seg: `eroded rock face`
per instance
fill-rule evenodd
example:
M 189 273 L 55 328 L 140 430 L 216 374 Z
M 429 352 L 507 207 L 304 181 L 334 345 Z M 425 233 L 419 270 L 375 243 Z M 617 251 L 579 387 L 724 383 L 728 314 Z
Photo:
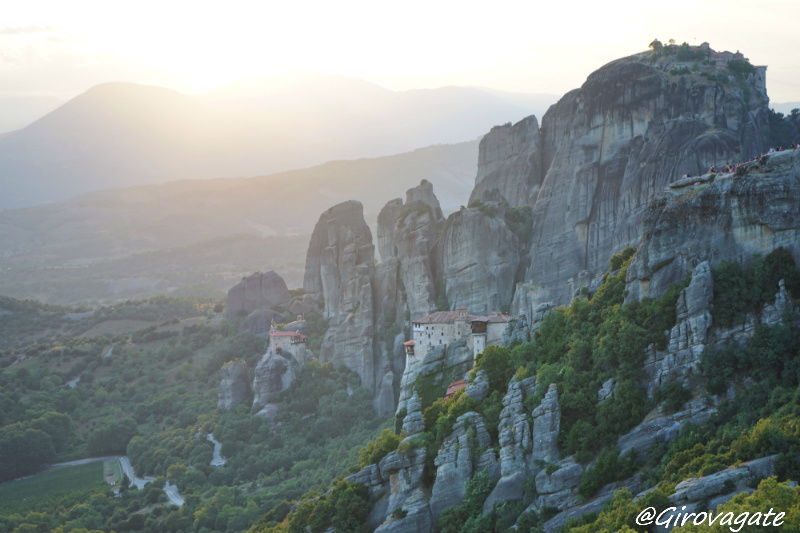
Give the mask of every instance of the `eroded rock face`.
M 400 412 L 407 407 L 407 403 L 412 396 L 416 380 L 419 375 L 429 375 L 439 382 L 446 381 L 445 385 L 449 383 L 449 379 L 456 376 L 461 376 L 473 366 L 473 352 L 468 348 L 465 340 L 459 340 L 448 345 L 428 350 L 424 358 L 410 356 L 402 376 L 397 411 Z
M 532 430 L 523 403 L 525 398 L 534 393 L 536 386 L 536 377 L 530 377 L 518 382 L 515 377 L 511 379 L 504 399 L 498 427 L 500 450 L 500 463 L 501 477 L 484 504 L 483 513 L 491 512 L 494 507 L 508 501 L 520 500 L 523 496 L 522 486 L 529 475 L 532 468 L 529 451 L 532 447 Z
M 503 215 L 505 209 L 494 205 L 495 213 L 477 208 L 463 209 L 449 216 L 443 230 L 436 251 L 439 278 L 445 281 L 447 299 L 451 308 L 466 307 L 473 313 L 486 314 L 493 310 L 510 308 L 521 259 L 520 252 L 522 246 L 518 238 L 508 226 Z
M 246 362 L 239 360 L 235 360 L 227 363 L 220 369 L 220 384 L 218 388 L 218 410 L 228 410 L 244 401 L 250 389 Z
M 625 456 L 633 449 L 639 458 L 645 458 L 647 450 L 655 444 L 662 442 L 668 442 L 676 439 L 685 423 L 690 422 L 696 425 L 701 424 L 707 420 L 716 412 L 716 408 L 709 400 L 702 399 L 687 403 L 685 410 L 670 415 L 662 416 L 642 422 L 625 435 L 620 436 L 616 444 L 621 456 Z
M 639 241 L 641 215 L 651 200 L 665 187 L 685 173 L 700 175 L 710 164 L 740 161 L 767 150 L 768 100 L 753 81 L 747 92 L 753 95 L 746 101 L 739 83 L 714 84 L 698 74 L 679 76 L 669 74 L 670 66 L 651 61 L 646 53 L 614 61 L 591 74 L 581 88 L 565 94 L 541 119 L 541 130 L 532 116 L 512 126 L 495 127 L 481 142 L 478 174 L 471 200 L 505 203 L 512 206 L 532 205 L 531 240 L 524 244 L 523 270 L 517 281 L 526 282 L 513 309 L 532 311 L 540 302 L 568 303 L 575 291 L 606 270 L 609 256 Z M 473 225 L 473 221 L 454 215 L 448 221 L 448 233 L 461 235 L 452 225 Z M 507 265 L 507 257 L 483 260 L 487 271 Z M 485 257 L 507 248 L 502 239 L 484 250 Z M 495 290 L 481 289 L 486 301 L 503 289 Z M 449 278 L 455 270 L 444 272 L 450 294 Z M 450 300 L 464 298 L 458 290 Z
M 713 277 L 708 262 L 702 262 L 694 270 L 689 286 L 682 290 L 676 304 L 676 325 L 669 331 L 668 344 L 666 351 L 657 351 L 654 346 L 649 347 L 644 369 L 650 378 L 647 385 L 649 395 L 667 382 L 677 379 L 687 384 L 690 377 L 698 372 L 701 357 L 708 340 L 708 331 L 712 324 L 711 308 L 713 301 Z
M 378 388 L 376 395 L 373 400 L 373 404 L 375 411 L 379 417 L 387 417 L 394 413 L 395 410 L 393 384 L 393 372 L 387 372 L 383 377 Z
M 412 319 L 420 317 L 435 307 L 436 297 L 432 251 L 438 239 L 444 219 L 441 209 L 430 182 L 423 180 L 420 185 L 407 191 L 405 204 L 399 199 L 389 201 L 378 216 L 378 240 L 379 252 L 383 261 L 394 257 L 399 260 L 399 281 L 398 286 L 403 288 L 402 296 Z M 379 286 L 381 293 L 390 292 L 391 288 L 387 290 Z
M 539 406 L 535 408 L 532 414 L 533 420 L 533 434 L 532 452 L 534 461 L 542 461 L 552 463 L 558 462 L 558 437 L 560 426 L 561 413 L 556 384 L 550 384 L 547 393 Z
M 488 201 L 505 201 L 513 205 L 534 205 L 541 183 L 541 175 L 543 153 L 538 121 L 535 116 L 530 116 L 513 125 L 496 126 L 482 138 L 479 147 L 478 170 L 475 187 L 470 196 L 470 203 L 475 200 Z
M 797 178 L 800 165 L 800 151 L 784 151 L 765 156 L 757 161 L 745 163 L 734 174 L 720 175 L 711 183 L 665 190 L 657 196 L 643 214 L 641 246 L 628 270 L 626 281 L 627 301 L 662 295 L 672 283 L 678 283 L 704 260 L 712 264 L 722 260 L 733 260 L 746 263 L 757 253 L 765 255 L 781 245 L 792 253 L 796 261 L 800 258 L 800 182 Z
M 268 351 L 261 359 L 256 367 L 253 387 L 254 395 L 253 406 L 261 406 L 267 404 L 270 397 L 288 388 L 294 380 L 295 376 L 295 366 L 299 363 L 289 354 L 278 354 Z
M 423 432 L 425 428 L 425 424 L 422 413 L 422 403 L 417 393 L 415 391 L 407 403 L 407 415 L 404 417 L 402 427 L 407 439 Z
M 278 305 L 287 303 L 291 298 L 285 282 L 276 272 L 270 271 L 265 273 L 257 272 L 242 279 L 242 281 L 230 289 L 227 296 L 225 312 L 227 319 L 231 320 L 242 314 L 247 315 L 258 309 L 271 309 Z
M 433 487 L 430 502 L 430 509 L 434 524 L 443 510 L 460 505 L 464 502 L 466 488 L 465 484 L 477 470 L 472 458 L 474 452 L 481 448 L 488 448 L 491 444 L 491 438 L 488 433 L 482 416 L 473 412 L 468 412 L 458 418 L 453 427 L 453 432 L 445 440 L 436 458 L 434 463 L 437 468 L 436 480 Z
M 374 272 L 374 250 L 371 233 L 363 217 L 363 207 L 359 202 L 349 201 L 332 207 L 322 214 L 312 235 L 307 255 L 304 285 L 306 292 L 314 298 L 324 300 L 324 316 L 330 320 L 320 351 L 320 362 L 332 362 L 336 365 L 343 364 L 359 375 L 363 386 L 374 393 L 376 389 L 379 368 L 375 369 L 374 313 L 372 279 Z

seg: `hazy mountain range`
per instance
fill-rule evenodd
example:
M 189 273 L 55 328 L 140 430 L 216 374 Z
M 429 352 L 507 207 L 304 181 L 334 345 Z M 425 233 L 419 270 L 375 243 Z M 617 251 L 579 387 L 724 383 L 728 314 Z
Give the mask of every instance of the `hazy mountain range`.
M 391 199 L 405 196 L 405 191 L 425 179 L 433 183 L 446 211 L 453 211 L 466 202 L 474 183 L 478 152 L 478 140 L 465 143 L 433 146 L 393 156 L 326 163 L 317 167 L 252 178 L 191 180 L 89 193 L 69 200 L 30 208 L 0 211 L 0 294 L 62 302 L 123 297 L 141 297 L 202 282 L 226 290 L 243 275 L 258 270 L 278 269 L 291 286 L 300 286 L 308 238 L 320 213 L 343 200 L 356 199 L 363 203 L 368 220 L 375 222 L 379 210 Z
M 90 89 L 22 129 L 0 136 L 0 209 L 17 208 L 58 201 L 89 191 L 179 180 L 259 175 L 319 164 L 329 160 L 390 155 L 434 144 L 461 142 L 477 138 L 494 125 L 517 120 L 532 113 L 541 114 L 556 98 L 552 95 L 524 95 L 464 87 L 394 92 L 359 79 L 295 71 L 272 77 L 233 83 L 202 95 L 190 96 L 164 88 L 124 83 L 103 84 Z

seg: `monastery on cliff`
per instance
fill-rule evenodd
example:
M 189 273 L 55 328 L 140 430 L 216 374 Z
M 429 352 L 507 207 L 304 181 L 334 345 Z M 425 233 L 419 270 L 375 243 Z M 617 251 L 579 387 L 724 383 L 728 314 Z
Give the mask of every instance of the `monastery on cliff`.
M 493 313 L 488 316 L 470 315 L 466 307 L 461 307 L 454 311 L 441 311 L 430 313 L 421 318 L 412 321 L 413 339 L 405 343 L 408 365 L 408 357 L 415 357 L 422 360 L 430 349 L 445 346 L 459 340 L 466 340 L 468 346 L 475 357 L 484 350 L 486 346 L 500 340 L 510 319 L 508 315 Z

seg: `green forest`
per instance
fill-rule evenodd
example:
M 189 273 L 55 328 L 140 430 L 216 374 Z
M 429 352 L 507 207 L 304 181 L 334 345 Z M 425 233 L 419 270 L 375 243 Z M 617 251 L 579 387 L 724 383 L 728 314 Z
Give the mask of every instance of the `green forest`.
M 536 375 L 538 383 L 556 383 L 562 412 L 558 449 L 587 465 L 577 492 L 589 501 L 602 486 L 638 473 L 650 490 L 644 500 L 632 502 L 633 495 L 623 488 L 599 511 L 568 522 L 563 532 L 648 531 L 633 520 L 645 505 L 662 506 L 681 480 L 710 474 L 751 459 L 778 453 L 777 478 L 767 479 L 723 506 L 742 510 L 777 497 L 796 506 L 800 493 L 779 482 L 800 477 L 800 366 L 797 352 L 800 318 L 792 316 L 774 327 L 759 325 L 749 344 L 708 349 L 703 356 L 699 387 L 709 394 L 722 394 L 731 383 L 740 392 L 703 425 L 686 425 L 676 440 L 653 447 L 646 458 L 618 455 L 614 443 L 659 405 L 668 412 L 680 410 L 693 393 L 672 381 L 649 398 L 642 384 L 645 347 L 666 345 L 665 331 L 675 324 L 675 303 L 683 286 L 674 286 L 661 298 L 624 305 L 625 275 L 634 255 L 632 247 L 613 257 L 598 289 L 547 315 L 532 340 L 507 347 L 490 346 L 479 355 L 471 375 L 482 369 L 489 375 L 489 394 L 481 403 L 460 392 L 445 400 L 440 386 L 420 378 L 416 386 L 423 401 L 425 432 L 404 443 L 399 420 L 375 417 L 370 394 L 351 371 L 313 360 L 300 369 L 292 385 L 273 399 L 281 408 L 276 418 L 268 422 L 249 407 L 252 398 L 229 411 L 217 411 L 218 370 L 227 362 L 240 358 L 252 374 L 265 342 L 222 319 L 220 301 L 158 297 L 90 310 L 2 298 L 0 378 L 0 482 L 34 476 L 0 485 L 0 533 L 57 533 L 97 531 L 298 533 L 308 531 L 369 532 L 366 519 L 375 501 L 364 486 L 348 482 L 343 477 L 392 453 L 426 447 L 425 484 L 432 486 L 437 471 L 433 459 L 459 416 L 472 410 L 483 415 L 497 452 L 497 426 L 507 382 Z M 714 266 L 716 324 L 736 324 L 773 297 L 781 278 L 794 298 L 800 295 L 800 274 L 790 254 L 780 249 L 745 266 L 724 261 Z M 444 511 L 435 527 L 439 533 L 539 531 L 554 510 L 522 513 L 537 495 L 531 479 L 521 501 L 505 504 L 485 515 L 481 510 L 494 485 L 486 472 L 477 472 L 467 485 L 464 504 Z M 112 461 L 48 470 L 48 465 L 85 457 L 127 455 L 138 475 L 153 479 L 140 490 L 120 473 L 103 476 Z M 611 377 L 618 383 L 615 395 L 598 406 L 597 388 Z M 208 433 L 221 440 L 225 466 L 211 466 L 213 448 Z M 164 488 L 174 484 L 185 501 L 180 507 L 170 503 Z M 529 413 L 543 399 L 543 389 L 525 405 Z M 325 328 L 325 321 L 312 319 L 313 328 Z M 402 518 L 404 510 L 396 509 L 392 518 Z

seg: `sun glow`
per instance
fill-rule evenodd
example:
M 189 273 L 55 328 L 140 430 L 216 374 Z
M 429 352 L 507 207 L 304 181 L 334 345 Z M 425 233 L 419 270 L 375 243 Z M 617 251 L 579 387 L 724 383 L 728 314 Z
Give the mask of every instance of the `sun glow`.
M 394 3 L 363 0 L 276 2 L 231 1 L 226 4 L 144 0 L 129 4 L 91 0 L 62 1 L 33 0 L 5 6 L 0 42 L 7 58 L 14 41 L 22 51 L 16 63 L 0 62 L 0 73 L 48 56 L 81 55 L 83 63 L 102 63 L 103 68 L 121 77 L 123 71 L 132 72 L 125 81 L 176 83 L 201 91 L 244 77 L 263 76 L 294 68 L 373 79 L 391 80 L 398 85 L 432 86 L 453 83 L 479 85 L 514 91 L 560 93 L 578 86 L 589 72 L 606 62 L 646 48 L 652 38 L 685 40 L 695 44 L 708 40 L 716 49 L 741 49 L 756 63 L 770 63 L 770 74 L 800 85 L 797 68 L 785 51 L 798 49 L 794 32 L 773 32 L 767 20 L 774 13 L 795 11 L 792 0 L 774 1 L 767 10 L 755 9 L 749 4 L 718 0 L 686 0 L 644 5 L 640 1 L 614 0 L 604 3 L 580 0 L 569 3 L 568 12 L 562 2 L 541 3 L 500 0 L 491 5 L 449 0 L 433 2 L 416 0 Z M 34 40 L 33 34 L 14 31 L 31 25 L 48 30 Z M 80 64 L 59 59 L 62 68 Z M 748 32 L 734 31 L 746 23 Z M 66 71 L 78 77 L 79 70 Z

